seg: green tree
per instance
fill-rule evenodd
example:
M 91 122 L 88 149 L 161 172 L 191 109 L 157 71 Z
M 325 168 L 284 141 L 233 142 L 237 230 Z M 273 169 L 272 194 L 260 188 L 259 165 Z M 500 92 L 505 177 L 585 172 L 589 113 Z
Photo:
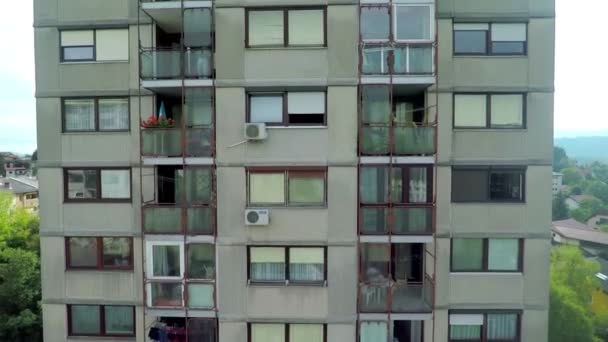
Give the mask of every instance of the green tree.
M 589 193 L 596 197 L 605 203 L 608 203 L 608 184 L 605 183 L 599 180 L 593 180 L 586 188 L 588 193 Z
M 561 170 L 561 172 L 563 175 L 563 180 L 564 184 L 571 185 L 575 185 L 583 180 L 583 178 L 576 167 L 572 166 Z
M 4 164 L 5 163 L 4 158 L 5 157 L 0 156 L 0 176 L 2 177 L 6 176 L 6 172 Z
M 39 253 L 39 238 L 38 234 L 39 226 L 39 221 L 38 217 L 23 209 L 19 208 L 15 208 L 12 204 L 13 199 L 11 195 L 7 193 L 0 193 L 0 249 L 5 248 L 18 248 Z
M 569 212 L 567 207 L 565 203 L 565 197 L 562 193 L 558 193 L 553 199 L 552 204 L 552 220 L 560 220 L 567 219 L 569 216 Z
M 570 165 L 570 161 L 564 149 L 560 147 L 556 146 L 554 146 L 553 153 L 553 171 L 558 172 L 567 167 Z
M 594 176 L 599 180 L 605 183 L 608 183 L 608 165 L 597 161 L 594 161 L 590 166 Z
M 578 248 L 573 246 L 561 246 L 554 249 L 551 254 L 550 289 L 549 341 L 554 342 L 598 342 L 602 341 L 596 335 L 596 318 L 590 309 L 590 305 L 592 293 L 598 286 L 595 274 L 601 269 L 597 262 L 586 259 Z
M 604 232 L 608 233 L 608 224 L 601 224 L 603 225 L 599 225 L 599 230 Z
M 604 211 L 605 209 L 603 202 L 598 199 L 588 199 L 583 201 L 578 209 L 575 209 L 570 212 L 571 217 L 580 222 L 585 223 L 588 219 L 592 217 L 601 211 Z

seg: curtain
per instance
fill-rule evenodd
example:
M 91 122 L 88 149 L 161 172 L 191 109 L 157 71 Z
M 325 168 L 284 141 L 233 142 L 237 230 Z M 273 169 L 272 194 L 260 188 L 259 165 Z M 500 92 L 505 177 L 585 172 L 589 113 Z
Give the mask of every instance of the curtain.
M 487 332 L 488 340 L 510 340 L 515 339 L 517 332 L 517 314 L 487 314 Z
M 101 192 L 102 198 L 129 198 L 131 189 L 130 182 L 130 170 L 101 170 Z
M 410 342 L 422 342 L 423 330 L 423 321 L 410 321 L 410 329 L 411 327 L 410 336 Z M 399 341 L 402 342 L 407 342 L 405 341 Z
M 251 325 L 251 333 L 252 335 L 251 342 L 285 342 L 285 324 L 265 324 L 255 323 Z
M 388 167 L 362 167 L 360 173 L 360 201 L 363 203 L 384 203 L 388 201 Z
M 405 102 L 400 102 L 395 105 L 395 121 L 398 123 L 413 123 L 414 121 L 413 117 L 414 115 L 414 105 L 413 103 Z
M 324 329 L 322 324 L 289 324 L 289 342 L 324 342 Z
M 360 331 L 360 342 L 388 342 L 388 326 L 386 322 L 361 322 Z
M 285 249 L 281 247 L 255 247 L 250 249 L 250 257 L 251 263 L 250 272 L 251 280 L 258 281 L 281 281 L 285 280 Z
M 324 41 L 324 14 L 323 10 L 288 10 L 288 37 L 290 45 L 322 45 Z
M 133 311 L 133 307 L 129 306 L 105 306 L 105 334 L 132 334 L 134 331 Z
M 400 167 L 393 167 L 390 174 L 391 178 L 391 203 L 403 203 L 404 201 L 403 190 L 404 186 L 403 181 L 403 174 L 404 170 Z
M 75 334 L 92 335 L 97 335 L 101 333 L 100 328 L 101 324 L 100 319 L 100 311 L 99 306 L 95 305 L 71 305 L 72 332 Z
M 283 95 L 252 95 L 249 97 L 250 105 L 250 122 L 256 123 L 281 123 L 283 119 Z
M 459 94 L 454 96 L 454 127 L 486 127 L 486 113 L 487 109 L 486 104 L 487 99 L 485 95 L 469 95 Z
M 250 173 L 249 178 L 249 204 L 281 204 L 285 203 L 285 173 Z
M 284 25 L 283 11 L 249 11 L 248 16 L 249 34 L 248 39 L 249 45 L 253 46 L 258 45 L 284 45 L 284 32 L 283 23 Z
M 324 272 L 324 252 L 323 248 L 289 248 L 290 258 L 289 272 L 290 270 L 289 280 L 294 281 L 323 281 L 325 277 Z
M 290 174 L 289 179 L 289 203 L 296 204 L 315 204 L 322 205 L 325 201 L 325 181 L 322 176 L 316 177 L 303 177 Z
M 410 167 L 409 170 L 409 202 L 414 203 L 427 203 L 427 169 L 419 167 Z
M 95 108 L 93 99 L 85 99 L 81 100 L 65 100 L 64 105 L 64 111 L 65 113 L 64 118 L 65 122 L 64 123 L 66 131 L 95 130 Z
M 479 340 L 481 337 L 481 325 L 450 325 L 450 339 L 457 340 Z
M 180 246 L 176 245 L 152 245 L 153 272 L 153 276 L 158 277 L 181 277 L 180 252 Z
M 100 130 L 125 130 L 129 128 L 129 99 L 99 99 L 99 126 Z
M 209 309 L 214 308 L 214 284 L 188 284 L 188 305 L 190 308 Z

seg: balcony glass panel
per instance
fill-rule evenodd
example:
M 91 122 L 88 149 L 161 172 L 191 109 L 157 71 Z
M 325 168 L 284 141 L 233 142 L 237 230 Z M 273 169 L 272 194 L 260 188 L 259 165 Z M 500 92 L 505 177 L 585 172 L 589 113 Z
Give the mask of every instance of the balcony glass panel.
M 212 179 L 213 177 L 211 168 L 185 168 L 186 192 L 186 199 L 188 204 L 206 204 L 210 203 L 212 196 Z
M 183 306 L 182 285 L 179 283 L 166 283 L 151 283 L 151 292 L 147 295 L 151 296 L 151 303 L 153 307 L 179 307 Z
M 212 54 L 210 49 L 197 49 L 189 48 L 184 52 L 185 74 L 185 78 L 210 78 L 213 72 L 212 63 Z
M 395 154 L 402 155 L 420 155 L 435 154 L 435 127 L 406 127 L 400 126 L 394 128 L 395 143 L 394 150 Z
M 362 126 L 362 131 L 361 152 L 365 154 L 388 154 L 389 150 L 389 127 L 377 126 Z
M 389 288 L 388 284 L 384 285 L 361 285 L 360 290 L 360 312 L 386 312 L 387 310 Z
M 388 234 L 388 208 L 361 208 L 361 234 L 370 235 L 381 235 Z
M 174 207 L 144 207 L 144 228 L 147 233 L 169 234 L 180 233 L 181 231 L 181 209 Z
M 432 283 L 428 282 L 421 284 L 409 284 L 406 282 L 397 282 L 392 287 L 392 297 L 391 301 L 392 305 L 392 312 L 430 312 L 432 307 Z
M 388 56 L 390 51 L 388 47 L 378 46 L 367 46 L 363 48 L 362 55 L 362 70 L 361 70 L 363 74 L 389 74 Z
M 433 74 L 433 61 L 432 46 L 425 46 L 423 45 L 419 46 L 409 45 L 407 46 L 396 47 L 393 51 L 394 57 L 394 64 L 393 66 L 395 74 Z
M 432 218 L 433 208 L 415 208 L 393 207 L 393 218 L 392 233 L 397 235 L 418 234 L 432 234 Z
M 188 307 L 192 308 L 203 309 L 214 309 L 214 284 L 192 284 L 188 284 Z
M 374 85 L 372 86 L 365 86 L 361 88 L 362 114 L 362 122 L 368 124 L 389 124 L 391 114 L 390 101 L 390 87 L 382 85 Z
M 212 125 L 213 113 L 212 89 L 208 88 L 185 88 L 185 99 L 184 110 L 186 117 L 186 123 L 188 127 L 197 126 L 208 126 Z
M 207 156 L 211 156 L 211 150 L 212 128 L 191 128 L 193 129 L 188 129 L 186 134 L 187 140 L 187 156 L 196 156 L 200 157 Z
M 195 235 L 212 235 L 215 218 L 213 208 L 207 207 L 202 208 L 187 208 L 187 230 L 188 234 Z
M 184 34 L 184 45 L 188 47 L 211 47 L 211 23 L 212 21 L 210 8 L 188 8 L 184 10 L 183 17 L 184 22 L 183 26 Z
M 181 144 L 180 139 L 181 133 L 179 129 L 148 128 L 149 129 L 142 129 L 142 155 L 147 156 L 181 156 Z
M 181 52 L 179 49 L 150 49 L 141 51 L 140 57 L 141 67 L 141 79 L 167 79 L 180 78 L 181 76 L 182 63 Z

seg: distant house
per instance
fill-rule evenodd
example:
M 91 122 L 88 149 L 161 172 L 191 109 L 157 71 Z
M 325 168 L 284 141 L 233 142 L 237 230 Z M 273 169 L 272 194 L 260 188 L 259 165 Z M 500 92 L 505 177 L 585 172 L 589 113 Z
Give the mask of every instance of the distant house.
M 587 225 L 595 229 L 599 229 L 600 224 L 601 225 L 608 225 L 608 215 L 606 214 L 599 214 L 592 217 L 587 221 Z
M 0 178 L 0 192 L 7 192 L 12 194 L 14 199 L 14 205 L 36 212 L 38 211 L 38 181 L 34 179 L 23 177 L 15 178 L 17 177 L 10 177 L 6 178 Z
M 597 198 L 591 195 L 572 195 L 565 199 L 565 203 L 569 210 L 574 210 L 580 208 L 580 206 L 584 201 L 597 199 Z
M 563 174 L 555 172 L 553 172 L 552 181 L 552 192 L 553 196 L 556 196 L 562 190 L 563 182 Z
M 11 152 L 0 152 L 0 158 L 2 158 L 5 162 L 10 161 L 15 161 L 19 159 L 19 157 L 13 153 Z
M 5 169 L 6 175 L 4 176 L 9 177 L 24 176 L 28 174 L 28 168 L 26 164 L 24 163 L 12 161 L 10 162 L 6 162 L 4 167 Z

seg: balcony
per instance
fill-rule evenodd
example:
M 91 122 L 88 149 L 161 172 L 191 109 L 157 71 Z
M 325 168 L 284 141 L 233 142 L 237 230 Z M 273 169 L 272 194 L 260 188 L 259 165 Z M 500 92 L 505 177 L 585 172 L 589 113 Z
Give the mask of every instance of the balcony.
M 420 155 L 431 155 L 435 154 L 435 126 L 429 126 L 413 127 L 400 124 L 363 124 L 361 130 L 360 153 L 363 155 L 401 155 L 405 156 Z
M 433 206 L 421 206 L 419 207 L 362 207 L 360 213 L 360 235 L 433 235 Z
M 213 208 L 209 207 L 183 207 L 176 205 L 145 204 L 143 210 L 143 221 L 144 231 L 148 234 L 183 234 L 184 232 L 189 235 L 213 235 L 215 217 Z
M 435 48 L 433 43 L 366 43 L 361 48 L 361 65 L 362 83 L 381 83 L 408 84 L 419 85 L 425 87 L 435 83 L 434 74 L 435 76 L 434 59 Z
M 211 22 L 210 17 L 210 9 L 212 5 L 212 1 L 205 1 L 195 0 L 183 1 L 184 8 L 182 8 L 182 0 L 140 0 L 142 10 L 152 18 L 157 25 L 167 32 L 180 32 L 184 27 L 184 22 L 191 22 L 193 18 L 191 11 L 206 11 L 205 16 L 201 19 L 199 15 L 200 22 Z M 182 18 L 182 10 L 184 14 Z
M 433 284 L 428 278 L 425 282 L 418 284 L 411 284 L 404 281 L 391 282 L 383 284 L 364 284 L 360 285 L 359 296 L 359 311 L 366 313 L 384 313 L 388 312 L 397 313 L 426 313 L 432 311 L 433 295 Z
M 185 86 L 207 86 L 212 84 L 208 81 L 213 77 L 213 66 L 212 53 L 210 48 L 186 48 L 182 53 L 181 49 L 173 48 L 148 48 L 140 50 L 140 75 L 143 86 L 152 90 L 161 91 L 165 87 L 175 88 L 182 87 L 182 79 L 186 79 Z
M 167 157 L 176 157 L 182 155 L 181 138 L 181 130 L 172 128 L 167 129 L 157 128 L 151 129 L 143 129 L 142 132 L 142 151 L 141 149 L 142 156 Z

